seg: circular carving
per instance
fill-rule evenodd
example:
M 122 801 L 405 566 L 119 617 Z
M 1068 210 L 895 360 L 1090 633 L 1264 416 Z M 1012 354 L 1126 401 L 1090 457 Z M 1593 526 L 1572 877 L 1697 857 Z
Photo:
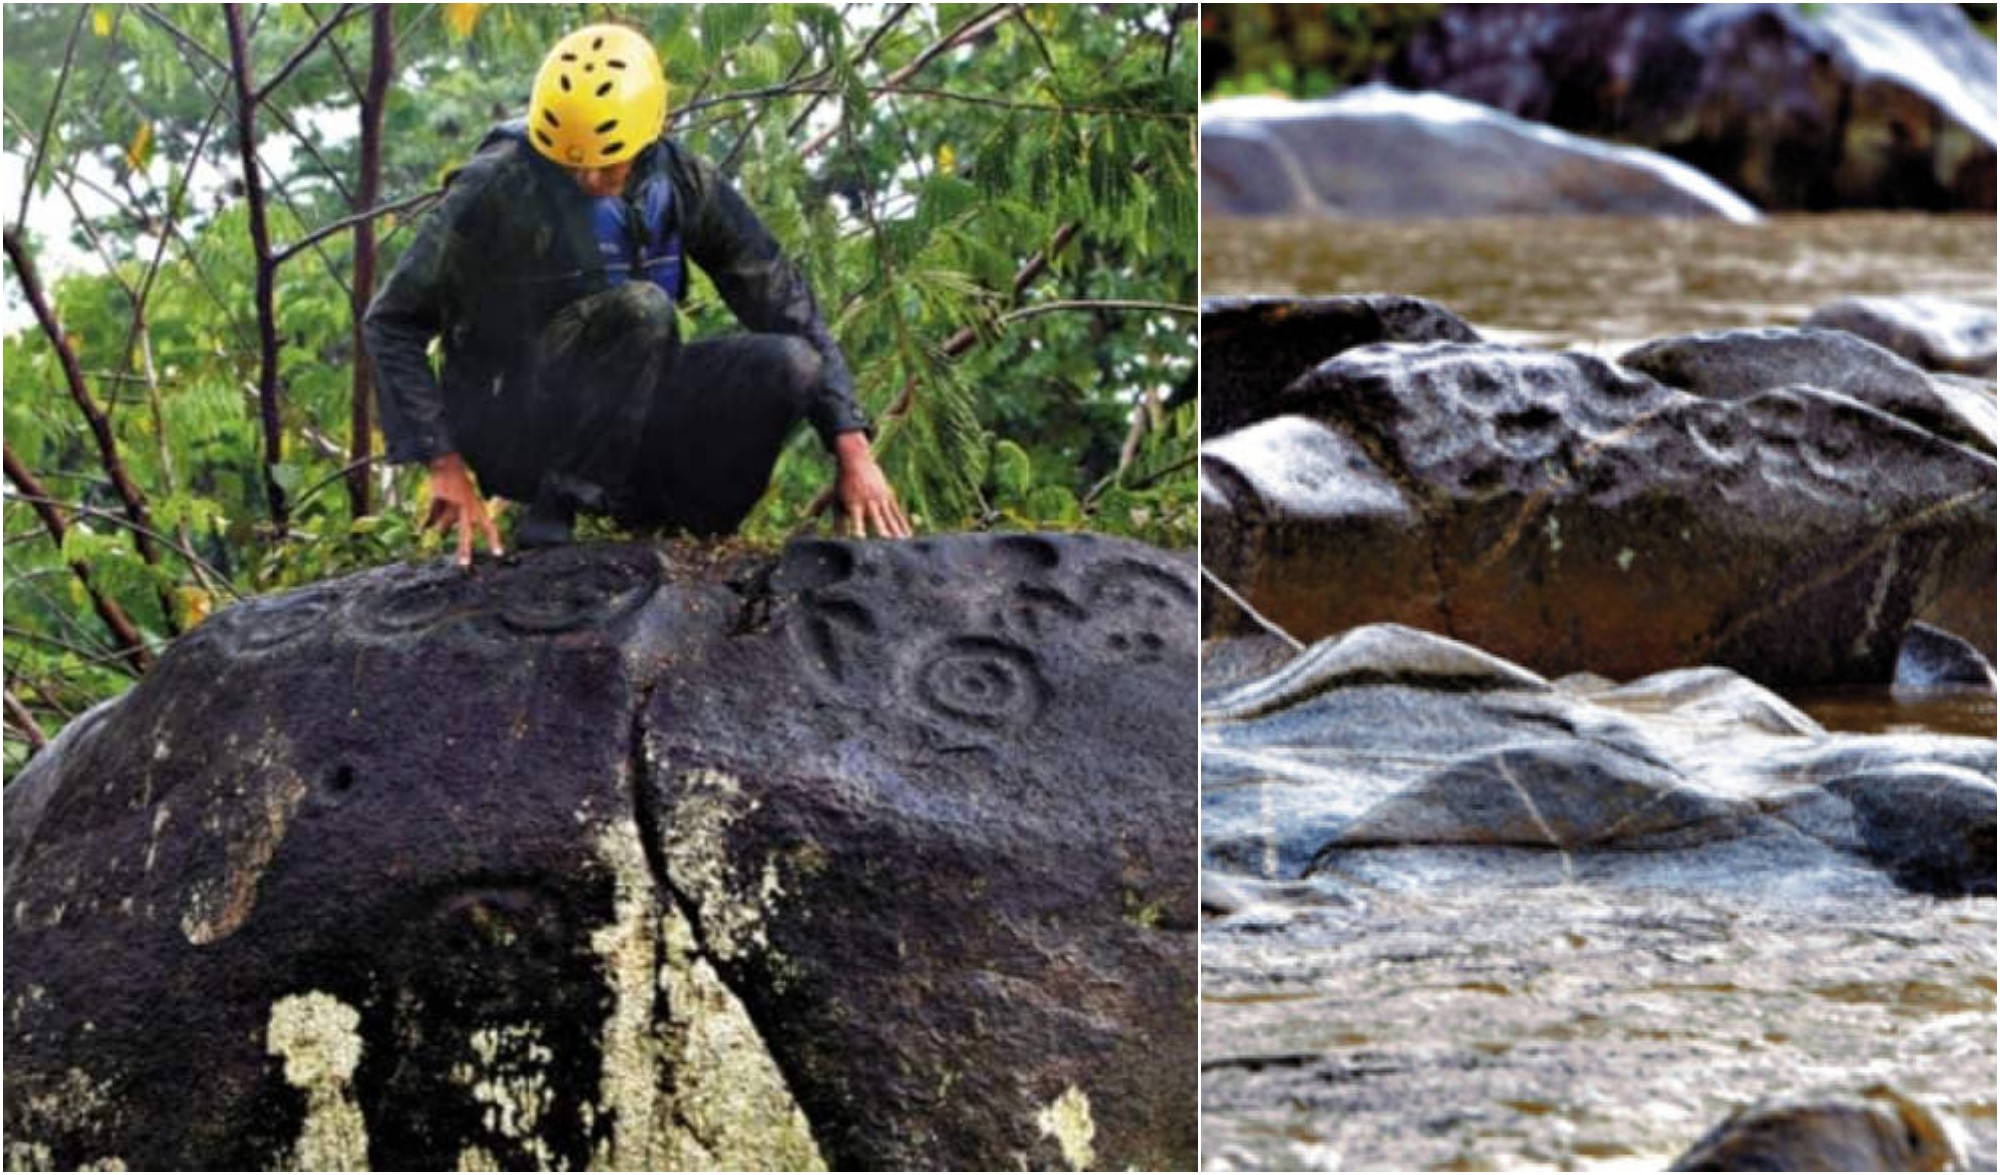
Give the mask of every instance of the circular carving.
M 1014 728 L 1034 720 L 1047 699 L 1048 687 L 1032 653 L 1016 646 L 988 638 L 956 638 L 946 642 L 918 660 L 908 688 L 914 703 L 931 714 L 960 723 L 992 729 Z
M 403 634 L 430 627 L 442 621 L 467 595 L 467 577 L 463 572 L 447 568 L 426 568 L 378 593 L 372 593 L 359 599 L 353 609 L 355 620 L 360 628 L 388 635 Z
M 311 633 L 323 624 L 336 601 L 332 592 L 321 590 L 310 590 L 273 598 L 253 599 L 233 606 L 216 618 L 221 624 L 220 635 L 227 650 L 237 654 L 253 654 L 265 652 L 290 643 Z
M 657 563 L 637 554 L 611 558 L 602 549 L 562 548 L 524 565 L 516 573 L 495 585 L 499 598 L 499 618 L 504 626 L 519 633 L 546 635 L 610 623 L 644 603 L 658 583 Z

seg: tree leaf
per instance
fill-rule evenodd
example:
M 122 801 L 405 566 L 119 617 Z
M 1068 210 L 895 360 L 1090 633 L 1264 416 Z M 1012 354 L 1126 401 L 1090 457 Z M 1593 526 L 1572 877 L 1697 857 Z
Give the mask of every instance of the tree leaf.
M 125 159 L 129 167 L 134 171 L 143 171 L 151 158 L 154 135 L 153 124 L 149 121 L 141 123 L 125 151 Z
M 447 3 L 443 5 L 444 18 L 454 37 L 459 40 L 464 40 L 471 35 L 483 11 L 488 5 L 484 3 Z

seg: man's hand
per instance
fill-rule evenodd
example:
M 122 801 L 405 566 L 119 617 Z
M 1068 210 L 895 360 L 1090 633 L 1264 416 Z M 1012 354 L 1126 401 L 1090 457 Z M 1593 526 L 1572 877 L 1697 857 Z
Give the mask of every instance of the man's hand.
M 504 553 L 496 528 L 461 457 L 454 452 L 434 459 L 430 464 L 430 504 L 424 527 L 448 531 L 455 526 L 458 534 L 457 562 L 462 568 L 471 566 L 475 526 L 483 531 L 492 554 L 497 557 Z
M 893 489 L 873 457 L 868 437 L 864 432 L 853 431 L 836 435 L 834 449 L 839 466 L 836 488 L 848 532 L 855 537 L 866 537 L 871 527 L 881 537 L 908 538 L 913 531 Z

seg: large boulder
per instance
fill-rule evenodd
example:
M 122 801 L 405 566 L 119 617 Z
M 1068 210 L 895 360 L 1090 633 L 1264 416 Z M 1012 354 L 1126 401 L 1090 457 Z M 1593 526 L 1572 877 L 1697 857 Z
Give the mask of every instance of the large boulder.
M 475 568 L 394 567 L 227 609 L 178 642 L 135 689 L 7 790 L 6 1113 L 10 1165 L 122 1164 L 133 1169 L 827 1168 L 1188 1167 L 1195 1147 L 1194 590 L 1186 565 L 1138 544 L 1080 536 L 943 537 L 905 544 L 816 542 L 722 562 L 640 546 L 574 547 Z
M 1740 4 L 1720 5 L 1460 5 L 1451 5 L 1391 61 L 1386 75 L 1399 86 L 1438 90 L 1576 133 L 1611 138 L 1662 152 L 1700 169 L 1767 210 L 1848 208 L 1995 209 L 1995 50 L 1955 5 Z
M 1302 641 L 1385 620 L 1449 634 L 1551 674 L 1588 670 L 1624 677 L 1701 663 L 1726 665 L 1765 683 L 1888 683 L 1904 631 L 1917 619 L 1993 647 L 1995 471 L 1992 457 L 1834 389 L 1753 378 L 1726 397 L 1691 394 L 1595 356 L 1477 344 L 1377 345 L 1348 351 L 1290 383 L 1276 400 L 1285 413 L 1205 444 L 1200 465 L 1205 565 L 1272 623 Z M 1858 339 L 1830 334 L 1840 349 L 1864 348 L 1928 388 L 1925 377 Z M 1248 630 L 1230 607 L 1214 605 L 1205 616 L 1213 631 Z M 1708 387 L 1705 366 L 1682 365 L 1690 387 Z M 1774 368 L 1801 379 L 1808 368 L 1787 361 Z
M 1274 414 L 1279 392 L 1297 376 L 1344 351 L 1378 342 L 1481 341 L 1477 332 L 1458 315 L 1427 299 L 1391 293 L 1320 297 L 1260 296 L 1204 299 L 1201 305 L 1201 407 L 1203 436 L 1212 438 Z
M 1238 216 L 1315 215 L 1380 218 L 1584 214 L 1639 216 L 1723 217 L 1746 222 L 1758 219 L 1754 208 L 1692 168 L 1648 151 L 1604 145 L 1440 94 L 1417 94 L 1371 85 L 1328 99 L 1303 102 L 1260 98 L 1225 99 L 1203 107 L 1201 141 L 1201 199 L 1205 213 Z

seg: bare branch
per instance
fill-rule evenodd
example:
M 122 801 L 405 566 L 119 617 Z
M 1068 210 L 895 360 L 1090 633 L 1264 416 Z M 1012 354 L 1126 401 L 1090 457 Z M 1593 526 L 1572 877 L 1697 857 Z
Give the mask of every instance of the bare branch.
M 1167 302 L 1111 299 L 1107 300 L 1063 300 L 1040 303 L 1001 314 L 995 321 L 1000 325 L 1053 312 L 1119 310 L 1146 311 L 1196 318 L 1200 315 L 1198 307 Z
M 255 143 L 256 100 L 250 77 L 249 49 L 239 5 L 229 3 L 223 7 L 229 36 L 230 72 L 237 99 L 235 126 L 242 161 L 249 225 L 255 260 L 255 304 L 260 343 L 260 363 L 257 390 L 263 434 L 265 490 L 271 521 L 281 534 L 286 528 L 289 513 L 284 490 L 276 480 L 275 469 L 283 461 L 283 434 L 279 398 L 279 337 L 275 310 L 274 269 L 262 179 Z
M 272 92 L 285 82 L 319 46 L 330 35 L 351 16 L 363 10 L 365 6 L 342 4 L 330 18 L 320 24 L 308 38 L 252 96 L 252 104 L 263 105 Z
M 364 320 L 375 282 L 376 246 L 373 217 L 357 222 L 354 252 L 354 276 L 351 304 L 352 344 L 355 358 L 352 366 L 348 464 L 345 469 L 350 519 L 369 514 L 370 485 L 366 467 L 371 463 L 373 379 L 366 346 Z M 376 4 L 371 15 L 371 61 L 366 89 L 361 98 L 361 113 L 358 203 L 371 210 L 379 198 L 384 110 L 394 66 L 394 37 L 392 9 L 386 4 Z
M 939 56 L 990 31 L 1006 20 L 1012 12 L 1013 5 L 997 5 L 972 18 L 921 51 L 910 61 L 887 76 L 880 86 L 893 87 L 906 82 Z M 813 156 L 838 134 L 844 117 L 805 144 L 800 151 L 801 158 Z M 879 87 L 870 87 L 872 92 Z
M 31 756 L 41 751 L 48 743 L 48 738 L 26 707 L 16 697 L 10 687 L 4 690 L 4 704 L 6 720 L 9 726 L 20 733 L 28 744 Z
M 25 224 L 32 193 L 45 155 L 45 148 L 52 134 L 54 122 L 71 73 L 76 49 L 84 25 L 89 15 L 88 7 L 79 7 L 77 17 L 65 46 L 63 59 L 40 133 L 37 137 L 23 187 L 20 208 L 15 219 L 16 226 Z
M 378 205 L 331 222 L 314 230 L 306 236 L 276 251 L 272 257 L 273 264 L 281 265 L 305 249 L 317 245 L 328 238 L 348 229 L 371 224 L 382 217 L 419 207 L 440 197 L 445 190 L 440 187 Z M 357 279 L 355 284 L 357 293 L 366 284 Z

